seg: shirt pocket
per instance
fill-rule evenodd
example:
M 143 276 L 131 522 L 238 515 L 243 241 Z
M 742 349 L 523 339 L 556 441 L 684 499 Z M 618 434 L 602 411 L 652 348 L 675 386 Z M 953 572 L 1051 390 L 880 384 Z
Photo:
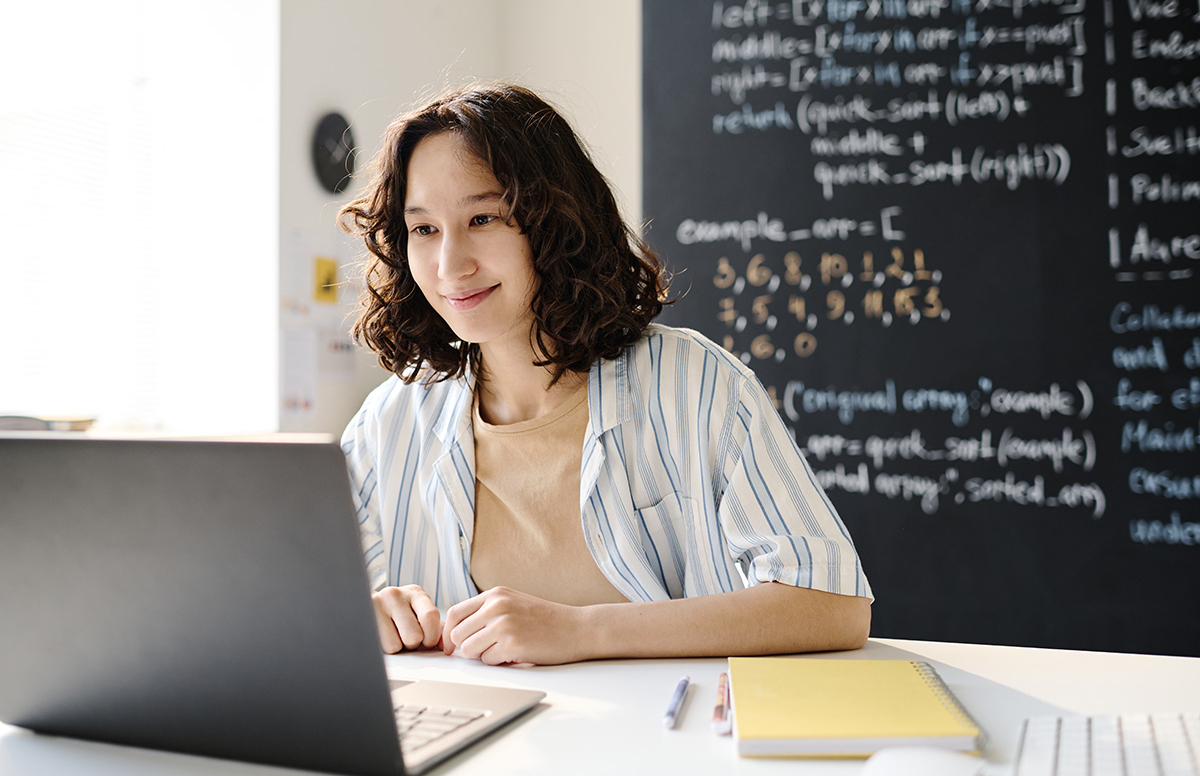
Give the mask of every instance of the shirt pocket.
M 653 505 L 635 510 L 640 540 L 645 558 L 672 599 L 685 597 L 689 562 L 700 552 L 705 551 L 696 545 L 699 505 L 692 499 L 681 493 L 670 493 Z

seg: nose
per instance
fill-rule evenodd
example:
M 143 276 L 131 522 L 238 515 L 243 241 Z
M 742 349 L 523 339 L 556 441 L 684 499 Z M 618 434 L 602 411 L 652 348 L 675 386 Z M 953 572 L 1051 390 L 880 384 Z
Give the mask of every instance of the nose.
M 478 264 L 469 237 L 458 230 L 448 230 L 443 232 L 438 267 L 439 279 L 452 281 L 468 277 L 477 270 Z

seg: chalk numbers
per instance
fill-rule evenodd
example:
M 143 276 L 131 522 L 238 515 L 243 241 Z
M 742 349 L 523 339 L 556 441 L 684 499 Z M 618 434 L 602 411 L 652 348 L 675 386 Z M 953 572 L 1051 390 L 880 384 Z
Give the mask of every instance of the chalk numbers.
M 792 250 L 775 260 L 760 252 L 739 266 L 725 256 L 719 258 L 712 278 L 713 286 L 723 293 L 718 298 L 717 320 L 730 331 L 724 337 L 725 348 L 747 362 L 753 359 L 781 361 L 790 355 L 805 358 L 817 351 L 819 328 L 833 324 L 890 326 L 947 320 L 950 314 L 941 295 L 942 272 L 931 267 L 923 249 L 905 250 L 895 245 L 881 255 L 869 250 L 850 257 L 842 253 L 828 252 L 806 256 Z

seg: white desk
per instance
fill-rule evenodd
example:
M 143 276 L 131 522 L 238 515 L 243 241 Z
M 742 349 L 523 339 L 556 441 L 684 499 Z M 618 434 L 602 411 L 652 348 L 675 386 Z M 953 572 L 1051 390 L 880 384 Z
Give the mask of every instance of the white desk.
M 439 767 L 433 774 L 502 776 L 506 774 L 815 774 L 855 774 L 862 761 L 756 760 L 737 757 L 732 739 L 711 734 L 710 721 L 717 677 L 726 664 L 722 659 L 608 661 L 565 666 L 518 669 L 495 668 L 438 653 L 418 653 L 388 657 L 388 670 L 395 678 L 417 670 L 426 678 L 538 688 L 548 693 L 542 707 Z M 821 659 L 928 659 L 989 735 L 987 774 L 1008 774 L 1017 726 L 1025 716 L 1048 713 L 1111 713 L 1200 710 L 1200 658 L 1129 655 L 879 639 L 872 639 L 863 650 L 812 656 Z M 4 776 L 162 776 L 303 774 L 295 771 L 42 736 L 0 724 L 0 773 Z M 678 730 L 664 730 L 661 719 L 675 682 L 686 673 L 694 683 Z

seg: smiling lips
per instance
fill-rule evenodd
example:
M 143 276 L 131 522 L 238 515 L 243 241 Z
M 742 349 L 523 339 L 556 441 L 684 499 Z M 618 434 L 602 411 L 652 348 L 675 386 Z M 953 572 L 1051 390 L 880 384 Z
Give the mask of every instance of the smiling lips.
M 469 310 L 477 306 L 487 298 L 497 286 L 492 286 L 486 288 L 446 295 L 444 297 L 451 308 L 457 311 L 462 311 Z

